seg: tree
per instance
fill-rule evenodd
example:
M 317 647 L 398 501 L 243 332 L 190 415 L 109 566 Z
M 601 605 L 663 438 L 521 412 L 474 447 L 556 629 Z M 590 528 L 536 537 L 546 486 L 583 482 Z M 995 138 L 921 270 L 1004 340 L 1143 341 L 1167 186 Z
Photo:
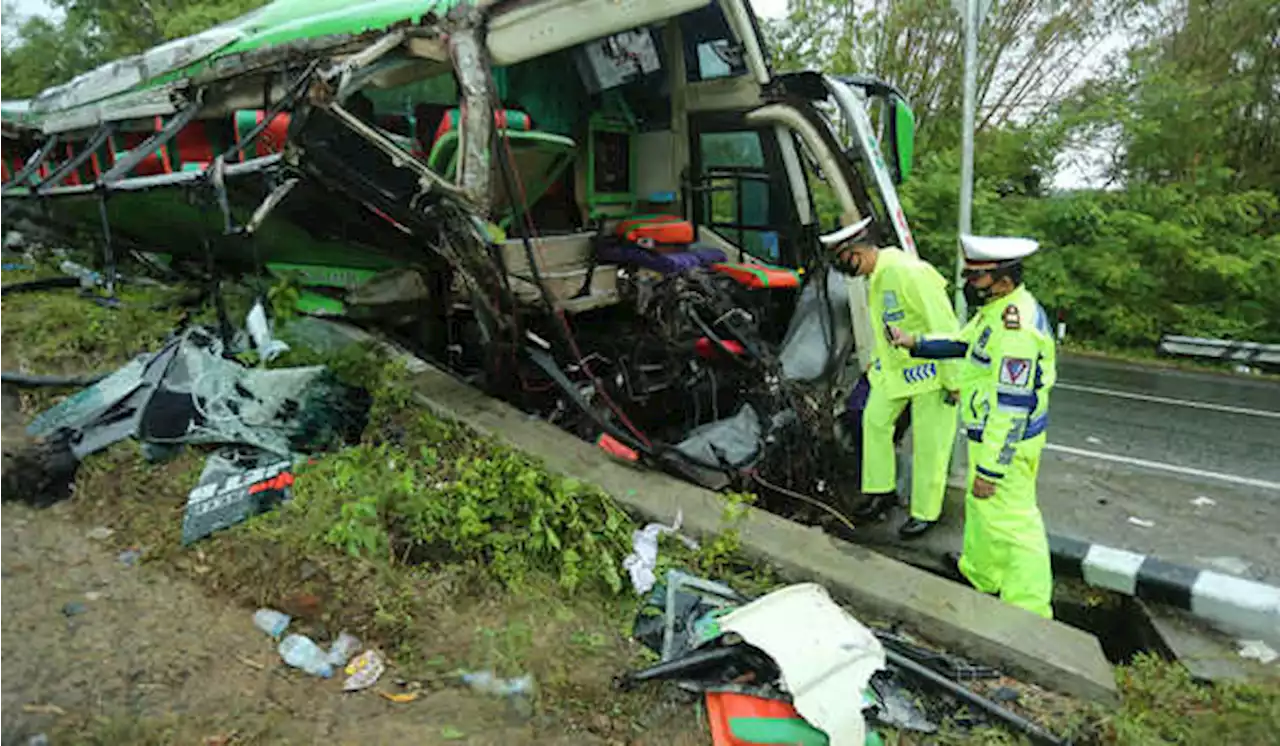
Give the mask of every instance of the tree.
M 1121 163 L 1127 178 L 1162 183 L 1200 184 L 1214 188 L 1234 186 L 1246 189 L 1260 187 L 1280 193 L 1280 5 L 1272 0 L 1184 0 L 1170 4 L 1158 18 L 1143 30 L 1143 42 L 1130 53 L 1128 69 L 1108 101 L 1122 124 L 1125 155 Z
M 241 15 L 263 4 L 265 0 L 168 0 L 164 2 L 129 0 L 51 0 L 51 5 L 63 14 L 60 21 L 38 15 L 20 20 L 14 6 L 5 7 L 5 42 L 3 52 L 3 93 L 6 98 L 26 98 L 107 62 L 144 51 L 165 41 L 190 35 Z
M 789 0 L 787 19 L 766 26 L 775 46 L 775 58 L 781 68 L 814 67 L 833 72 L 874 72 L 902 88 L 918 113 L 922 141 L 935 147 L 955 142 L 962 97 L 962 24 L 950 0 Z M 1044 121 L 1050 118 L 1058 100 L 1080 83 L 1081 63 L 1097 52 L 1101 42 L 1116 30 L 1142 0 L 995 0 L 980 32 L 978 78 L 978 130 Z

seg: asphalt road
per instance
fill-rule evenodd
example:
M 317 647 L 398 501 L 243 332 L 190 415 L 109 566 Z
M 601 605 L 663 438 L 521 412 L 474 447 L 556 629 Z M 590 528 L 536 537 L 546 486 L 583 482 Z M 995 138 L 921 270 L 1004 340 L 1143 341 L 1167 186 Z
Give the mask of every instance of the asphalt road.
M 1280 382 L 1261 378 L 1196 372 L 1077 357 L 1059 359 L 1059 383 L 1052 394 L 1047 446 L 1038 482 L 1039 503 L 1051 532 L 1280 585 Z M 950 493 L 942 524 L 924 540 L 903 547 L 932 554 L 960 547 L 962 524 L 962 497 Z M 892 543 L 899 516 L 891 523 L 868 528 L 874 543 Z
M 1266 379 L 1175 370 L 1069 356 L 1059 362 L 1059 385 L 1052 394 L 1049 439 L 1039 482 L 1040 502 L 1050 531 L 1280 585 L 1280 383 Z

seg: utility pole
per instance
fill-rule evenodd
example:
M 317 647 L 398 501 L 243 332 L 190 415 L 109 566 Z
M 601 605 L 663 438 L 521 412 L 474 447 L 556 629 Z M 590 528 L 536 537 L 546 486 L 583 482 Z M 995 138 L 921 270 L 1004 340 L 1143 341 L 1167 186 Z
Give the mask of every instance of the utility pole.
M 983 19 L 989 9 L 991 0 L 953 0 L 961 15 L 964 27 L 963 108 L 961 181 L 960 185 L 958 235 L 970 234 L 972 228 L 972 212 L 974 169 L 974 140 L 976 97 L 977 35 Z M 954 303 L 956 312 L 962 324 L 967 321 L 968 311 L 963 291 L 963 275 L 964 256 L 959 240 L 957 240 L 954 282 Z
M 964 32 L 962 155 L 959 203 L 958 236 L 955 248 L 954 307 L 961 325 L 968 321 L 968 310 L 963 290 L 964 286 L 963 270 L 964 258 L 959 236 L 971 233 L 974 172 L 974 139 L 976 99 L 977 35 L 983 19 L 990 8 L 991 0 L 952 0 L 962 20 Z M 967 489 L 967 437 L 958 431 L 954 442 L 949 481 L 951 485 Z

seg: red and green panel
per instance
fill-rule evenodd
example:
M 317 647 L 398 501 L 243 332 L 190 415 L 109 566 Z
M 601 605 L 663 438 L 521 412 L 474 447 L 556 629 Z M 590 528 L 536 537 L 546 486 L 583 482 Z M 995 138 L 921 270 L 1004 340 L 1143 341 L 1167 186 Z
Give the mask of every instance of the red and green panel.
M 797 270 L 765 264 L 743 263 L 718 263 L 711 265 L 713 270 L 726 275 L 745 286 L 758 289 L 797 288 L 801 283 L 801 275 Z

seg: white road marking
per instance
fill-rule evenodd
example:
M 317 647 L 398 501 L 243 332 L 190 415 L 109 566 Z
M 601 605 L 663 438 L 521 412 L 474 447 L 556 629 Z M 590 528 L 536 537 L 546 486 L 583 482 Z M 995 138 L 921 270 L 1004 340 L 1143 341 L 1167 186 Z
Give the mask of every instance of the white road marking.
M 1205 470 L 1125 456 L 1098 452 L 1050 443 L 1046 443 L 1045 448 L 1051 451 L 1077 456 L 1096 459 L 1146 468 L 1227 482 L 1240 485 L 1280 491 L 1280 483 Z
M 1054 388 L 1116 397 L 1158 403 L 1253 416 L 1280 419 L 1280 411 L 1263 410 L 1204 402 L 1156 396 L 1096 387 L 1060 381 L 1054 384 Z

